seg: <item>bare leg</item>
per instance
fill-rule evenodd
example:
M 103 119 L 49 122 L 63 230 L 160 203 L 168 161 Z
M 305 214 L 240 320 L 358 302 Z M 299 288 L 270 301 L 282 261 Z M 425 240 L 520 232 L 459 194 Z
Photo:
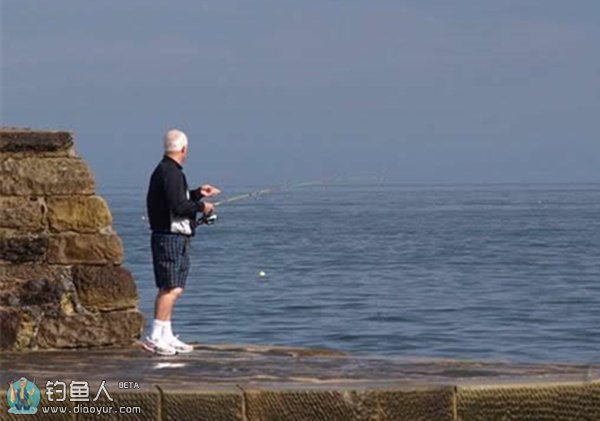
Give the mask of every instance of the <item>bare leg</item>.
M 183 291 L 183 288 L 178 287 L 171 289 L 159 289 L 156 299 L 155 304 L 155 311 L 154 315 L 155 319 L 163 321 L 170 321 L 172 316 L 173 309 L 176 301 L 181 295 Z

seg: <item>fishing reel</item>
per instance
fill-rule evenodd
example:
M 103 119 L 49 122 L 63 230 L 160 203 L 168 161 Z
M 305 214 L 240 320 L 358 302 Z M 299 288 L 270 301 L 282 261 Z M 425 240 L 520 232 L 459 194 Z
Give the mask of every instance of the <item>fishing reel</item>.
M 198 226 L 203 225 L 212 225 L 216 222 L 217 218 L 217 213 L 216 215 L 214 212 L 208 215 L 203 214 L 202 217 L 197 220 L 197 224 Z

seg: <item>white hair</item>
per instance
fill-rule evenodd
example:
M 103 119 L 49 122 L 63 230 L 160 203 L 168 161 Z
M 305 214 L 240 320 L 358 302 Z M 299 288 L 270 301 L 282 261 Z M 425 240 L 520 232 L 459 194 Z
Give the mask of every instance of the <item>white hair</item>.
M 165 134 L 164 139 L 164 148 L 165 152 L 179 152 L 188 145 L 188 141 L 187 137 L 185 133 L 179 130 L 175 129 L 171 129 Z

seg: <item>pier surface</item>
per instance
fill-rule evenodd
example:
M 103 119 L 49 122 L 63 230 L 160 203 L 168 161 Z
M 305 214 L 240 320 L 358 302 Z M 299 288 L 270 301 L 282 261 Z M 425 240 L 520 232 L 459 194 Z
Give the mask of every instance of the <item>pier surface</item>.
M 70 413 L 54 415 L 53 419 L 89 419 L 99 416 L 81 410 L 81 405 L 89 407 L 104 405 L 139 408 L 136 415 L 112 415 L 110 419 L 235 420 L 407 420 L 570 419 L 600 419 L 600 366 L 468 361 L 426 358 L 375 358 L 355 356 L 327 350 L 238 345 L 196 346 L 195 352 L 171 357 L 161 357 L 150 354 L 139 347 L 4 353 L 0 355 L 0 388 L 5 396 L 8 383 L 24 376 L 36 383 L 42 393 L 41 407 L 60 404 L 48 401 L 45 388 L 47 382 L 88 382 L 92 398 L 104 380 L 112 401 L 103 396 L 95 402 L 60 402 Z M 6 399 L 1 398 L 0 420 L 18 416 L 7 414 Z

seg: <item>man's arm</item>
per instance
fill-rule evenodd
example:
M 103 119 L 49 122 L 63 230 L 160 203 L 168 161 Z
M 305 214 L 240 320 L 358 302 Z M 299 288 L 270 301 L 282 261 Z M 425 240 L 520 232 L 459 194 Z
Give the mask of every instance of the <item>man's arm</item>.
M 175 215 L 179 217 L 184 217 L 192 219 L 196 218 L 196 212 L 204 212 L 204 203 L 199 201 L 192 200 L 187 198 L 185 185 L 183 178 L 183 174 L 177 171 L 166 171 L 164 175 L 164 186 L 167 199 L 170 208 Z
M 199 200 L 205 197 L 213 197 L 220 194 L 221 190 L 209 184 L 205 184 L 200 187 L 194 190 L 190 190 L 190 197 L 194 200 Z
M 200 188 L 197 189 L 189 191 L 191 200 L 196 201 L 196 202 L 201 200 L 204 196 L 202 193 Z

